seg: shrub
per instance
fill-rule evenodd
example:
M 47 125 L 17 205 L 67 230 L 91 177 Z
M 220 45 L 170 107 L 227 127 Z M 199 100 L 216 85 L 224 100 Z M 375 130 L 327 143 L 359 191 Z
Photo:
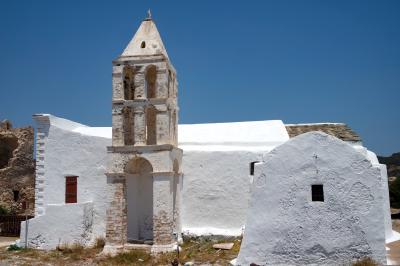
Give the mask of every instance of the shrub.
M 100 249 L 104 248 L 105 244 L 105 239 L 102 237 L 98 237 L 100 238 L 96 238 L 94 246 L 94 248 L 100 248 L 98 249 L 102 248 Z
M 18 251 L 24 249 L 15 244 L 13 244 L 11 245 L 6 249 L 9 251 Z
M 7 209 L 7 208 L 0 205 L 0 215 L 8 215 L 10 212 L 11 211 Z
M 378 266 L 378 264 L 372 259 L 368 257 L 364 258 L 358 260 L 351 265 L 353 266 Z

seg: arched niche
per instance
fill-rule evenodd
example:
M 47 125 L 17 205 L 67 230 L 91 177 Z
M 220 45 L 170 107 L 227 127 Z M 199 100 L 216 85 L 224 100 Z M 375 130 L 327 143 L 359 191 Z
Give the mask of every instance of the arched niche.
M 157 79 L 157 70 L 156 66 L 152 65 L 151 65 L 147 67 L 145 74 L 145 87 L 147 95 L 147 98 L 157 98 L 157 89 L 156 85 Z
M 141 157 L 137 157 L 130 160 L 125 167 L 126 184 L 127 188 L 126 190 L 127 204 L 127 236 L 128 242 L 138 243 L 137 241 L 143 242 L 153 240 L 153 175 L 152 177 L 153 167 L 149 161 Z
M 157 123 L 156 119 L 157 111 L 155 107 L 151 105 L 147 107 L 146 114 L 146 141 L 147 145 L 156 145 L 157 143 Z
M 179 163 L 177 159 L 175 159 L 173 163 L 173 171 L 176 176 L 179 172 Z
M 123 124 L 124 144 L 127 145 L 133 145 L 134 143 L 134 120 L 133 113 L 131 109 L 127 107 L 124 107 L 122 113 L 123 111 Z
M 134 72 L 133 68 L 129 66 L 125 66 L 123 72 L 123 77 L 124 95 L 124 99 L 127 100 L 134 100 L 135 90 L 134 76 Z

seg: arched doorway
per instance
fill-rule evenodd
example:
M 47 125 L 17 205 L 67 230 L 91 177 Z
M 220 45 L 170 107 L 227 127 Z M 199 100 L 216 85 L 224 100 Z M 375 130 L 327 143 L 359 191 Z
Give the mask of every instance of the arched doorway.
M 146 241 L 153 240 L 153 178 L 152 174 L 153 170 L 152 165 L 145 159 L 139 157 L 133 159 L 127 163 L 125 170 L 127 191 L 127 236 L 128 242 Z

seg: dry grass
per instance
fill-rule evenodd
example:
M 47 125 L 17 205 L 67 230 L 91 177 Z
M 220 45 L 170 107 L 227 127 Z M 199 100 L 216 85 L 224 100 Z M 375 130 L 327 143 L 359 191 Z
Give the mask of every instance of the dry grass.
M 213 264 L 227 265 L 232 259 L 236 258 L 240 248 L 240 244 L 241 240 L 238 238 L 227 238 L 219 240 L 208 238 L 194 238 L 188 239 L 181 246 L 181 250 L 178 257 L 178 252 L 165 253 L 152 256 L 149 254 L 142 251 L 133 251 L 115 256 L 116 257 L 107 257 L 97 261 L 101 265 L 171 265 L 173 261 L 179 261 L 182 265 L 186 262 L 191 261 L 196 264 L 200 264 L 204 263 Z M 225 243 L 228 242 L 233 242 L 235 246 L 230 250 L 217 250 L 212 247 L 213 244 L 218 243 Z
M 103 249 L 103 248 L 105 245 L 105 238 L 103 237 L 99 238 L 98 237 L 95 241 L 94 248 L 99 248 Z
M 24 249 L 12 251 L 7 250 L 7 248 L 0 248 L 0 265 L 44 265 L 42 264 L 51 265 L 81 265 L 83 261 L 87 265 L 95 265 L 93 263 L 96 255 L 102 251 L 102 248 L 84 248 L 82 245 L 78 244 L 67 245 L 63 244 L 58 246 L 56 250 L 48 251 L 33 249 Z
M 79 244 L 65 245 L 60 245 L 57 250 L 47 251 L 31 249 L 24 249 L 16 251 L 7 251 L 5 247 L 0 249 L 0 265 L 99 265 L 103 266 L 146 265 L 172 265 L 172 262 L 178 260 L 178 256 L 177 252 L 166 253 L 157 255 L 151 255 L 143 251 L 135 250 L 112 257 L 108 256 L 101 256 L 100 254 L 104 245 L 104 239 L 98 239 L 95 243 L 92 248 L 85 248 Z M 179 262 L 182 266 L 186 262 L 192 262 L 196 265 L 206 264 L 219 265 L 228 265 L 231 260 L 237 257 L 240 248 L 241 238 L 226 238 L 217 240 L 212 238 L 192 238 L 186 240 L 181 246 L 182 248 L 179 257 Z M 363 258 L 352 264 L 352 266 L 374 266 L 379 265 L 369 258 Z M 214 243 L 225 243 L 232 242 L 235 244 L 231 250 L 217 250 L 212 247 Z
M 366 257 L 368 258 L 363 258 L 358 260 L 351 265 L 353 266 L 376 266 L 380 265 L 373 260 L 373 259 Z
M 220 240 L 216 240 L 209 238 L 193 238 L 185 241 L 182 246 L 182 251 L 180 255 L 180 261 L 192 261 L 196 263 L 226 263 L 235 258 L 236 258 L 240 248 L 241 240 L 240 238 L 225 238 Z M 228 242 L 232 242 L 235 244 L 231 250 L 217 250 L 213 248 L 213 244 L 220 243 L 226 243 Z
M 127 265 L 170 265 L 173 261 L 178 259 L 178 252 L 165 253 L 157 255 L 151 255 L 143 251 L 136 250 L 118 255 L 114 257 L 106 256 L 108 257 L 100 256 L 101 251 L 104 246 L 104 239 L 98 239 L 92 248 L 85 248 L 81 245 L 77 244 L 67 245 L 61 245 L 55 250 L 47 251 L 32 249 L 24 249 L 16 251 L 7 251 L 5 248 L 0 250 L 0 265 L 60 265 Z M 179 255 L 179 262 L 182 264 L 189 261 L 195 262 L 197 264 L 206 263 L 228 265 L 229 261 L 237 256 L 240 246 L 240 239 L 235 238 L 219 240 L 208 238 L 197 238 L 186 240 Z M 234 242 L 234 247 L 230 250 L 216 250 L 211 246 L 216 243 L 223 243 L 225 242 Z
M 152 258 L 150 254 L 143 251 L 138 250 L 134 250 L 127 253 L 123 253 L 118 255 L 114 257 L 108 257 L 104 258 L 99 261 L 98 260 L 99 265 L 105 265 L 103 266 L 110 265 L 152 265 Z

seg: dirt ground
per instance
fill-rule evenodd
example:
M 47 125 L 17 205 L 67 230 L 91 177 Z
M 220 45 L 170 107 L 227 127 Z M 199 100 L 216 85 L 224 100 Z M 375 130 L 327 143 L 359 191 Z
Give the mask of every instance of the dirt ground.
M 92 265 L 169 265 L 178 258 L 177 252 L 172 253 L 162 254 L 155 257 L 141 251 L 134 251 L 127 253 L 121 254 L 115 257 L 106 257 L 101 255 L 102 247 L 101 245 L 91 248 L 84 248 L 78 245 L 73 245 L 75 246 L 62 248 L 60 250 L 46 251 L 31 249 L 13 250 L 9 250 L 5 247 L 0 247 L 0 265 L 66 265 L 83 265 L 87 266 Z M 179 255 L 179 262 L 182 266 L 186 262 L 192 262 L 196 265 L 228 265 L 231 260 L 237 257 L 240 246 L 241 239 L 229 239 L 217 241 L 215 240 L 199 240 L 193 239 L 185 242 L 182 246 L 182 250 Z M 233 241 L 234 245 L 231 250 L 216 250 L 211 246 L 216 243 L 224 243 Z
M 16 237 L 4 237 L 0 236 L 0 247 L 7 247 L 15 242 L 18 238 Z
M 396 241 L 387 245 L 387 246 L 390 250 L 387 251 L 387 257 L 392 263 L 392 265 L 400 265 L 400 241 Z
M 101 254 L 103 243 L 98 243 L 94 248 L 84 248 L 78 245 L 74 245 L 69 247 L 63 247 L 57 250 L 45 251 L 33 249 L 7 250 L 9 244 L 13 242 L 17 238 L 8 238 L 0 237 L 0 266 L 17 265 L 70 265 L 74 266 L 82 265 L 86 266 L 99 265 L 172 265 L 172 262 L 178 259 L 178 255 L 176 252 L 159 255 L 154 257 L 142 251 L 134 251 L 127 253 L 121 254 L 115 257 L 103 256 Z M 237 257 L 240 247 L 241 241 L 238 237 L 233 239 L 216 240 L 208 239 L 191 239 L 184 242 L 179 257 L 179 263 L 182 265 L 187 262 L 192 262 L 196 265 L 228 265 L 231 260 Z M 392 265 L 400 265 L 400 241 L 396 241 L 386 246 L 390 249 L 387 254 L 388 258 L 392 263 Z M 232 242 L 235 244 L 231 250 L 216 250 L 211 246 L 216 243 L 225 243 Z M 400 226 L 400 221 L 393 221 L 393 229 L 399 232 Z M 376 264 L 360 263 L 352 265 L 374 265 Z

